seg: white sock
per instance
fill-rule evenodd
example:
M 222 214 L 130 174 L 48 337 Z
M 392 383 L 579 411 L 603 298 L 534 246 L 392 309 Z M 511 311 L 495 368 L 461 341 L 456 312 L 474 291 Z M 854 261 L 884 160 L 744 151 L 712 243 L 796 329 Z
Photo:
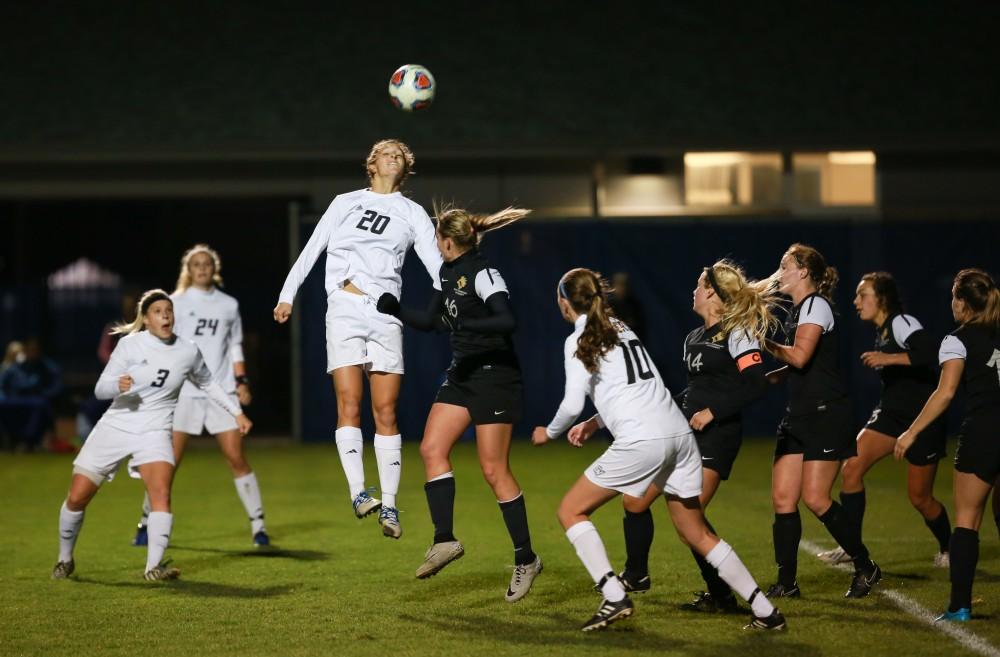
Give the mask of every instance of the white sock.
M 724 541 L 720 539 L 718 544 L 705 556 L 706 561 L 718 570 L 720 578 L 728 584 L 732 590 L 749 602 L 752 595 L 754 599 L 750 602 L 753 613 L 759 617 L 769 616 L 774 611 L 774 607 L 766 597 L 759 589 L 754 579 L 731 546 Z M 758 592 L 754 597 L 754 591 Z
M 388 436 L 375 434 L 374 439 L 374 444 L 380 482 L 383 506 L 396 508 L 396 495 L 398 491 L 401 473 L 401 435 Z
M 71 511 L 67 508 L 65 500 L 60 508 L 59 519 L 59 556 L 58 561 L 65 562 L 72 561 L 73 557 L 73 549 L 83 523 L 84 517 L 84 511 Z
M 365 489 L 365 480 L 362 455 L 363 451 L 363 445 L 361 429 L 357 427 L 342 427 L 337 429 L 335 433 L 337 447 L 344 472 L 348 483 L 351 500 Z
M 264 530 L 264 514 L 259 486 L 253 471 L 249 473 L 233 480 L 238 494 L 251 522 L 251 532 L 254 536 L 258 532 Z
M 427 481 L 432 482 L 449 478 L 453 478 L 453 471 L 449 471 L 433 478 Z
M 601 539 L 594 525 L 589 521 L 582 521 L 572 526 L 566 530 L 566 535 L 595 583 L 596 584 L 609 573 L 614 573 Z M 626 595 L 621 583 L 617 577 L 609 577 L 602 588 L 602 594 L 607 601 L 616 602 L 622 600 Z
M 165 551 L 168 545 L 172 529 L 173 517 L 172 513 L 152 511 L 148 518 L 148 546 L 146 568 L 147 572 L 161 563 Z
M 142 515 L 139 522 L 139 526 L 146 527 L 148 524 L 148 517 L 151 511 L 151 503 L 149 497 L 148 492 L 144 493 L 144 498 L 142 506 Z

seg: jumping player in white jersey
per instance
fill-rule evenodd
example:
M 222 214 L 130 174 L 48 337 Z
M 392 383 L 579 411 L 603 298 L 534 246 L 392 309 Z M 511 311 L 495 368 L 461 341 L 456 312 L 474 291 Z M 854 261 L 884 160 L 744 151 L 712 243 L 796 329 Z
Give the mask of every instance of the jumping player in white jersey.
M 140 299 L 135 320 L 114 330 L 126 334 L 115 348 L 94 390 L 97 399 L 113 399 L 112 404 L 94 428 L 75 460 L 69 492 L 59 514 L 59 557 L 51 576 L 56 579 L 68 578 L 75 569 L 73 550 L 84 519 L 84 511 L 104 481 L 112 479 L 119 466 L 127 459 L 129 475 L 143 479 L 152 505 L 148 521 L 148 550 L 144 577 L 148 580 L 164 580 L 177 578 L 181 572 L 162 561 L 172 529 L 173 517 L 170 511 L 170 494 L 175 464 L 170 432 L 174 412 L 182 385 L 189 379 L 206 392 L 211 400 L 235 418 L 238 429 L 244 436 L 253 425 L 215 380 L 197 345 L 174 334 L 173 302 L 164 290 L 149 290 Z
M 400 274 L 407 251 L 412 245 L 432 279 L 433 288 L 440 290 L 438 274 L 442 261 L 436 245 L 434 227 L 424 208 L 399 193 L 414 164 L 414 156 L 405 144 L 394 139 L 375 143 L 365 163 L 371 187 L 335 197 L 286 278 L 274 311 L 275 320 L 283 324 L 290 317 L 294 295 L 321 253 L 326 252 L 326 287 L 328 308 L 326 319 L 327 370 L 332 376 L 337 402 L 336 442 L 356 517 L 361 518 L 378 511 L 383 535 L 398 539 L 402 534 L 396 502 L 401 470 L 401 441 L 396 418 L 396 406 L 404 370 L 401 320 L 377 311 L 377 300 L 386 292 L 400 299 L 402 282 Z M 382 500 L 371 497 L 365 487 L 360 407 L 364 375 L 368 376 L 375 427 L 374 445 L 381 487 Z
M 182 255 L 177 285 L 172 297 L 175 315 L 174 334 L 192 341 L 198 346 L 215 379 L 236 405 L 249 405 L 252 400 L 242 347 L 242 324 L 237 300 L 218 289 L 222 285 L 221 262 L 218 253 L 205 244 L 197 244 Z M 233 474 L 236 490 L 250 521 L 252 542 L 258 548 L 271 544 L 264 524 L 264 513 L 259 486 L 255 474 L 243 454 L 243 438 L 233 418 L 218 407 L 193 383 L 187 381 L 182 388 L 174 416 L 173 437 L 175 469 L 179 467 L 189 435 L 199 435 L 206 429 L 215 436 Z M 150 511 L 148 494 L 144 500 L 142 515 L 133 545 L 147 545 L 147 518 Z
M 653 497 L 646 494 L 651 487 L 664 494 L 672 520 L 682 541 L 718 570 L 719 576 L 751 605 L 753 615 L 747 628 L 784 629 L 785 618 L 765 597 L 733 549 L 707 528 L 699 498 L 702 491 L 702 465 L 698 448 L 686 418 L 673 401 L 643 345 L 632 330 L 612 316 L 604 283 L 595 272 L 583 268 L 567 271 L 558 284 L 557 300 L 562 316 L 576 327 L 565 343 L 566 389 L 559 411 L 547 427 L 536 427 L 531 440 L 538 446 L 565 433 L 580 414 L 588 395 L 599 413 L 569 430 L 569 443 L 579 447 L 600 427 L 606 427 L 615 439 L 607 451 L 584 472 L 563 499 L 557 514 L 566 534 L 603 597 L 596 613 L 580 628 L 584 631 L 599 629 L 633 614 L 633 605 L 609 561 L 603 543 L 589 517 L 592 512 L 619 494 L 624 494 L 626 509 L 638 513 L 648 507 Z

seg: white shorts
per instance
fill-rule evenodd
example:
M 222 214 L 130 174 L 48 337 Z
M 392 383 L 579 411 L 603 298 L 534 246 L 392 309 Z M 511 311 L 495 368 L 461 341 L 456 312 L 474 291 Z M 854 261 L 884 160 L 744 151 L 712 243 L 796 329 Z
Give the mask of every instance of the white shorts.
M 238 426 L 234 417 L 227 411 L 207 397 L 191 397 L 180 395 L 173 416 L 173 430 L 196 436 L 202 435 L 203 429 L 212 435 L 238 430 Z M 234 404 L 239 407 L 238 396 L 233 393 L 228 396 Z
M 585 470 L 585 476 L 595 485 L 634 497 L 643 497 L 651 484 L 664 492 L 682 498 L 698 497 L 702 489 L 702 468 L 701 459 L 693 433 L 669 438 L 639 441 L 623 444 L 613 443 L 606 452 Z
M 169 431 L 158 431 L 141 434 L 130 433 L 98 422 L 88 437 L 73 463 L 75 466 L 111 481 L 120 465 L 129 456 L 128 471 L 131 478 L 140 478 L 138 466 L 148 463 L 161 461 L 175 464 L 171 435 Z
M 327 372 L 346 366 L 361 365 L 367 371 L 403 374 L 402 324 L 397 318 L 378 312 L 375 300 L 366 295 L 358 295 L 342 290 L 336 290 L 329 296 L 326 318 Z

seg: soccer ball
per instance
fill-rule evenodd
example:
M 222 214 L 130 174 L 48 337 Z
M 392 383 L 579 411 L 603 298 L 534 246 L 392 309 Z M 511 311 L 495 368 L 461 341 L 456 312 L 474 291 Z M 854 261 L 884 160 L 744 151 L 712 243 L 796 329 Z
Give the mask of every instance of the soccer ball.
M 391 101 L 396 107 L 405 111 L 424 109 L 431 105 L 436 91 L 436 84 L 433 76 L 427 68 L 417 64 L 408 64 L 400 67 L 393 73 L 390 79 L 388 89 Z

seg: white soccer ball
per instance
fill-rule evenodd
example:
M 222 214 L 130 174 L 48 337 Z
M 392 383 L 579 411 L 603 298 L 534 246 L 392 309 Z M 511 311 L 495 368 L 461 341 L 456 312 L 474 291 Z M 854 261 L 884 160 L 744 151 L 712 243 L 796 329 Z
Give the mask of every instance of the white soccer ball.
M 388 90 L 392 102 L 396 107 L 405 111 L 424 109 L 431 105 L 436 91 L 436 84 L 433 76 L 427 68 L 417 64 L 407 64 L 398 68 L 392 75 L 389 82 Z

